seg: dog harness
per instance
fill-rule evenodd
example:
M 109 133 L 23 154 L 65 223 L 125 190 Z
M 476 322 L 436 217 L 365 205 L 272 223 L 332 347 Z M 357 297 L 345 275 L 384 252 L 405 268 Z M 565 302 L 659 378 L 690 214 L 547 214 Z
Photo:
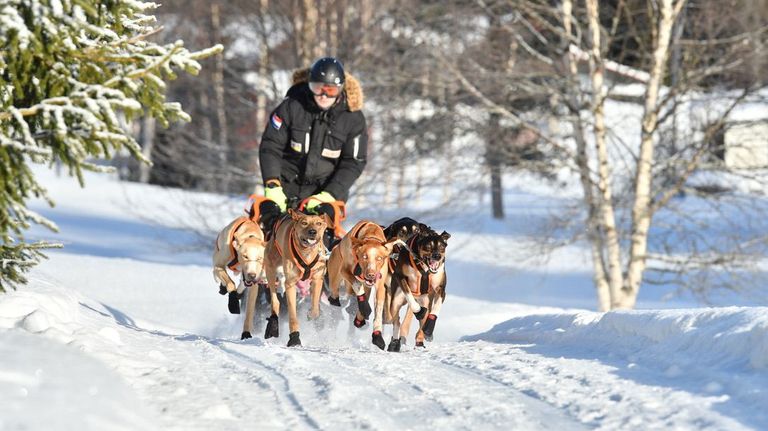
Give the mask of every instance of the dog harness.
M 344 237 L 347 232 L 343 229 L 341 224 L 346 218 L 346 211 L 345 202 L 338 200 L 334 201 L 322 203 L 329 205 L 333 208 L 333 218 L 332 222 L 333 226 L 331 227 L 334 232 L 335 237 L 340 238 Z M 304 211 L 306 205 L 313 197 L 311 196 L 301 201 L 298 207 L 298 211 Z
M 292 261 L 299 267 L 303 269 L 303 272 L 300 281 L 304 281 L 310 279 L 313 272 L 313 269 L 319 260 L 320 253 L 317 253 L 314 259 L 309 263 L 306 262 L 301 255 L 295 243 L 294 229 L 293 225 L 288 233 L 289 239 L 289 243 L 291 255 L 290 256 Z M 280 226 L 289 216 L 286 214 L 276 222 L 273 232 L 276 234 Z M 275 241 L 274 243 L 278 252 L 281 257 L 284 255 L 283 251 L 280 247 L 279 242 Z
M 245 223 L 253 220 L 249 217 L 241 216 L 236 219 L 232 229 L 227 233 L 228 237 L 227 243 L 229 244 L 230 260 L 227 266 L 230 270 L 234 271 L 238 271 L 238 265 L 239 265 L 237 252 L 234 245 L 234 238 L 235 234 L 241 226 Z M 216 250 L 219 251 L 218 240 L 218 236 L 215 244 Z
M 244 210 L 246 214 L 248 214 L 250 219 L 259 225 L 261 216 L 260 211 L 260 205 L 265 201 L 270 200 L 264 196 L 253 194 L 249 196 L 248 203 Z
M 416 242 L 416 235 L 409 242 L 408 246 L 409 250 L 408 254 L 410 263 L 410 266 L 417 270 L 419 274 L 419 280 L 417 284 L 419 285 L 419 294 L 425 294 L 429 293 L 432 287 L 432 281 L 431 279 L 434 274 L 429 269 L 415 254 L 413 250 Z
M 364 283 L 365 279 L 362 275 L 363 270 L 356 253 L 352 253 L 355 261 L 355 265 L 353 269 L 353 276 L 360 281 Z M 363 227 L 373 224 L 375 224 L 371 222 L 367 222 L 361 224 L 353 229 L 350 233 L 354 238 L 359 239 L 359 234 Z M 386 243 L 378 238 L 369 236 L 362 238 L 362 241 L 370 240 L 374 240 L 378 242 L 382 244 Z
M 301 255 L 296 246 L 292 228 L 289 234 L 290 238 L 289 242 L 290 244 L 292 257 L 294 262 L 298 265 L 304 270 L 302 276 L 300 280 L 303 281 L 308 280 L 311 276 L 313 272 L 313 268 L 317 263 L 321 253 L 317 253 L 314 259 L 311 263 L 307 264 Z

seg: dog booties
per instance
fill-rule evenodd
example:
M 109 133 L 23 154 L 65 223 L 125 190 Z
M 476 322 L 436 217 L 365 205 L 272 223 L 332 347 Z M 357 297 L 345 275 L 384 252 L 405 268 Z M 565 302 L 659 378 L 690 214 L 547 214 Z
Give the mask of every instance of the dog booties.
M 298 331 L 294 332 L 289 333 L 289 339 L 287 345 L 287 347 L 301 346 L 301 343 L 299 335 L 300 335 Z

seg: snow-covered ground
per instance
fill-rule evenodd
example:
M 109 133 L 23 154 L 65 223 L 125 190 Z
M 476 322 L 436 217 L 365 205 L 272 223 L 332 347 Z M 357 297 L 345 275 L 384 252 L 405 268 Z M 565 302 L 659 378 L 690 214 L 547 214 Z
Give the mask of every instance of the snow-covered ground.
M 80 430 L 413 429 L 431 427 L 438 429 L 704 429 L 713 430 L 768 429 L 768 308 L 755 306 L 699 308 L 687 298 L 666 299 L 669 290 L 644 286 L 636 312 L 596 313 L 587 253 L 577 247 L 565 248 L 547 260 L 529 260 L 525 221 L 537 215 L 541 199 L 520 188 L 511 190 L 510 222 L 497 222 L 485 217 L 470 220 L 435 216 L 432 226 L 452 233 L 448 250 L 448 297 L 436 329 L 435 340 L 424 349 L 414 349 L 412 336 L 402 353 L 381 352 L 370 343 L 370 327 L 352 329 L 344 314 L 321 330 L 302 320 L 302 347 L 287 349 L 285 329 L 279 339 L 262 340 L 263 326 L 258 326 L 255 339 L 240 341 L 243 316 L 230 315 L 211 275 L 209 252 L 189 247 L 200 239 L 178 227 L 196 223 L 191 201 L 219 205 L 221 198 L 118 182 L 107 176 L 87 175 L 87 189 L 79 189 L 73 180 L 38 171 L 58 205 L 51 210 L 36 202 L 32 207 L 54 220 L 62 228 L 59 235 L 35 229 L 33 236 L 58 240 L 66 244 L 30 274 L 30 284 L 0 297 L 0 430 Z M 220 215 L 207 222 L 222 225 L 237 215 L 235 208 L 221 207 Z M 737 298 L 722 297 L 721 305 L 734 304 Z M 397 214 L 377 222 L 390 223 Z M 358 220 L 351 210 L 349 223 Z

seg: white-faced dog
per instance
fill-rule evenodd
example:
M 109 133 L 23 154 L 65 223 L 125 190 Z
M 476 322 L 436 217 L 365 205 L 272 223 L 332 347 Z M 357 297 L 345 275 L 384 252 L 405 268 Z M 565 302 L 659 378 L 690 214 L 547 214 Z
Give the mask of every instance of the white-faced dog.
M 263 270 L 263 261 L 266 244 L 261 226 L 248 217 L 239 217 L 226 226 L 217 237 L 212 259 L 214 279 L 219 282 L 219 293 L 223 295 L 229 293 L 229 309 L 232 314 L 240 314 L 240 306 L 239 301 L 245 288 L 251 286 L 253 287 L 251 296 L 255 298 L 257 290 L 255 285 L 259 279 L 264 277 Z M 243 274 L 237 288 L 226 269 Z

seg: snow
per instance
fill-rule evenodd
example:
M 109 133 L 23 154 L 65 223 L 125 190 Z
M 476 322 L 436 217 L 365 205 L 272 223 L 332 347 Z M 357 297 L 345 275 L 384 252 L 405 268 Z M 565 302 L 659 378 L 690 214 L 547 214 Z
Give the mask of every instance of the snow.
M 412 341 L 401 355 L 386 354 L 371 347 L 369 330 L 351 332 L 343 321 L 335 330 L 318 333 L 304 322 L 302 332 L 305 348 L 286 350 L 284 329 L 281 339 L 238 341 L 242 317 L 228 314 L 211 278 L 208 253 L 191 249 L 201 238 L 181 229 L 195 224 L 195 207 L 207 207 L 208 226 L 221 227 L 239 213 L 243 200 L 119 183 L 106 176 L 87 176 L 87 190 L 76 189 L 73 181 L 39 171 L 59 205 L 54 210 L 36 203 L 33 209 L 58 223 L 62 233 L 34 232 L 41 238 L 54 238 L 67 246 L 33 272 L 31 285 L 0 298 L 0 335 L 24 349 L 1 356 L 3 390 L 13 402 L 2 408 L 0 428 L 121 429 L 234 429 L 253 422 L 266 429 L 300 428 L 414 428 L 428 422 L 451 428 L 662 429 L 762 429 L 768 421 L 759 407 L 765 402 L 766 334 L 763 308 L 660 310 L 671 307 L 691 307 L 690 297 L 668 299 L 670 290 L 644 285 L 636 312 L 600 314 L 584 311 L 595 306 L 588 253 L 578 245 L 562 248 L 545 261 L 529 258 L 536 222 L 561 208 L 579 187 L 555 188 L 523 173 L 505 179 L 508 220 L 500 222 L 481 217 L 468 220 L 449 213 L 428 215 L 430 225 L 450 231 L 448 299 L 436 330 L 436 340 L 427 351 L 412 351 Z M 49 401 L 51 415 L 35 415 L 40 397 L 75 400 L 96 385 L 90 378 L 111 382 L 98 387 L 100 401 L 136 407 L 131 421 L 106 411 L 93 426 L 86 412 Z M 41 363 L 32 371 L 26 367 L 35 361 L 24 355 L 74 357 L 65 372 L 56 372 L 55 364 Z M 632 127 L 639 115 L 628 103 L 612 102 L 616 120 Z M 386 224 L 404 213 L 363 214 Z M 725 295 L 718 299 L 721 305 L 750 303 L 749 299 Z M 431 107 L 412 105 L 406 111 L 421 116 Z M 466 137 L 466 152 L 478 151 L 471 137 Z M 477 176 L 473 168 L 461 174 Z
M 596 313 L 587 251 L 575 245 L 561 249 L 547 261 L 529 258 L 531 221 L 556 208 L 556 198 L 545 200 L 528 178 L 512 179 L 507 221 L 472 220 L 437 214 L 427 220 L 435 229 L 449 231 L 447 299 L 428 349 L 414 349 L 412 334 L 401 354 L 382 352 L 370 344 L 370 325 L 361 330 L 350 327 L 344 313 L 321 330 L 302 319 L 302 348 L 286 348 L 287 328 L 283 327 L 279 339 L 263 340 L 261 320 L 254 339 L 240 341 L 243 315 L 230 315 L 211 274 L 209 249 L 195 249 L 201 238 L 183 228 L 195 224 L 196 205 L 206 209 L 207 223 L 220 227 L 239 214 L 245 199 L 181 192 L 117 181 L 112 175 L 86 173 L 86 189 L 45 169 L 35 170 L 58 204 L 54 210 L 37 201 L 31 208 L 56 222 L 62 233 L 34 230 L 29 238 L 59 240 L 66 245 L 30 273 L 30 284 L 0 297 L 0 430 L 32 429 L 77 430 L 238 430 L 249 427 L 261 429 L 413 429 L 428 426 L 444 429 L 674 429 L 743 430 L 768 428 L 768 415 L 763 407 L 768 399 L 768 309 L 733 296 L 720 296 L 722 307 L 702 308 L 684 296 L 665 301 L 669 289 L 644 287 L 636 311 Z M 400 214 L 381 214 L 383 224 Z M 360 216 L 350 207 L 350 225 Z

